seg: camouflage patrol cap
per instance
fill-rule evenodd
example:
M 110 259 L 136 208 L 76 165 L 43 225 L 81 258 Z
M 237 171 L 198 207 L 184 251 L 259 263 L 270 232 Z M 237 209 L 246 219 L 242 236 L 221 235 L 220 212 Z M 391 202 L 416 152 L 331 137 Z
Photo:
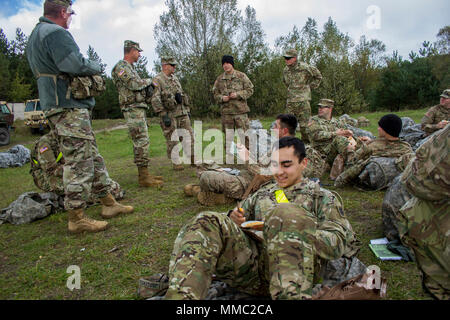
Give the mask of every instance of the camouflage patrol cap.
M 447 99 L 449 99 L 450 97 L 450 89 L 445 89 L 447 90 L 444 90 L 442 94 L 439 96 Z
M 162 57 L 161 58 L 161 64 L 164 65 L 164 64 L 177 65 L 177 63 L 174 57 L 170 56 L 164 56 Z
M 287 58 L 291 58 L 299 56 L 298 55 L 298 54 L 297 50 L 293 49 L 289 49 L 284 52 L 283 57 Z
M 139 43 L 129 40 L 125 40 L 124 43 L 124 48 L 133 48 L 139 51 L 140 52 L 144 51 L 140 48 Z
M 334 101 L 329 99 L 321 99 L 318 104 L 320 106 L 324 107 L 333 108 L 334 106 Z

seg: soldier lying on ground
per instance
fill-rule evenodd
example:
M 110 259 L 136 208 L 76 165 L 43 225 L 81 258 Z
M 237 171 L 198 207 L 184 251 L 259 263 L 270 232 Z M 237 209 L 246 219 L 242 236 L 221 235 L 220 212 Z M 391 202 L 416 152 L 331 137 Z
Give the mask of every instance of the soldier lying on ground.
M 258 190 L 262 184 L 272 179 L 269 166 L 270 164 L 270 153 L 264 156 L 260 160 L 252 158 L 254 164 L 249 164 L 249 159 L 253 157 L 243 145 L 239 145 L 240 158 L 247 162 L 240 171 L 238 175 L 234 175 L 227 172 L 216 164 L 210 169 L 199 173 L 199 185 L 190 184 L 185 187 L 185 194 L 189 196 L 196 196 L 199 202 L 204 205 L 210 205 L 230 203 L 244 199 L 250 194 Z M 295 136 L 297 125 L 297 120 L 295 116 L 290 114 L 281 114 L 277 118 L 273 129 L 278 138 L 289 136 Z M 308 147 L 307 149 L 308 165 L 304 173 L 306 177 L 321 177 L 323 173 L 324 163 L 318 152 Z
M 399 234 L 403 243 L 413 249 L 418 267 L 422 274 L 423 288 L 435 298 L 445 300 L 450 299 L 450 253 L 449 249 L 450 211 L 450 159 L 449 155 L 450 141 L 450 124 L 446 124 L 445 129 L 433 136 L 417 150 L 415 159 L 411 161 L 403 173 L 401 180 L 409 193 L 413 196 L 400 210 L 398 217 Z
M 53 131 L 51 131 L 44 135 L 37 140 L 31 153 L 31 166 L 30 173 L 33 177 L 35 185 L 40 189 L 46 192 L 52 192 L 60 196 L 64 196 L 63 174 L 64 166 L 64 159 L 58 147 L 58 143 Z M 124 192 L 118 183 L 108 177 L 110 188 L 110 192 L 114 198 L 119 200 L 124 198 Z M 92 194 L 89 198 L 88 203 L 94 203 L 98 201 Z
M 335 180 L 335 186 L 342 186 L 350 182 L 357 177 L 369 162 L 371 157 L 386 157 L 399 159 L 396 165 L 398 171 L 402 172 L 409 160 L 413 155 L 413 151 L 410 145 L 406 142 L 402 141 L 398 138 L 402 128 L 402 121 L 397 115 L 389 114 L 382 117 L 379 121 L 378 134 L 379 132 L 378 138 L 374 140 L 366 139 L 359 149 L 352 153 L 349 152 L 347 162 L 345 169 Z M 352 146 L 348 151 L 354 151 Z
M 271 168 L 276 182 L 267 184 L 243 202 L 240 208 L 236 208 L 227 213 L 203 212 L 191 220 L 181 229 L 175 242 L 169 268 L 169 286 L 165 299 L 203 299 L 215 274 L 216 278 L 245 293 L 262 296 L 270 296 L 274 299 L 309 299 L 312 295 L 312 289 L 321 266 L 324 262 L 346 256 L 352 256 L 357 250 L 355 245 L 356 237 L 339 201 L 333 193 L 320 187 L 318 183 L 302 177 L 308 162 L 305 147 L 302 141 L 294 137 L 284 137 L 275 145 L 271 159 Z M 263 229 L 259 233 L 243 228 L 243 223 L 252 220 L 264 222 Z

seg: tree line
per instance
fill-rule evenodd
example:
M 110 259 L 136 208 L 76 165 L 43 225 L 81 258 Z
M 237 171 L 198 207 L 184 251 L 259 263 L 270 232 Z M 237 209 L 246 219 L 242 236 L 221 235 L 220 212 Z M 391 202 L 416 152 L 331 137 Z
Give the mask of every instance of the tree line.
M 249 5 L 243 12 L 237 9 L 237 0 L 224 0 L 219 2 L 214 0 L 165 0 L 166 8 L 154 29 L 154 36 L 157 43 L 156 50 L 159 56 L 170 55 L 178 60 L 177 74 L 185 91 L 191 98 L 193 116 L 202 118 L 220 116 L 220 108 L 214 101 L 211 89 L 217 76 L 222 73 L 221 58 L 225 53 L 235 56 L 235 68 L 246 73 L 255 86 L 254 94 L 248 101 L 252 116 L 277 114 L 285 108 L 286 88 L 281 80 L 285 64 L 281 54 L 288 48 L 297 48 L 300 60 L 315 66 L 322 72 L 323 80 L 319 88 L 313 91 L 311 104 L 314 114 L 318 100 L 326 97 L 335 101 L 336 114 L 384 110 L 394 111 L 424 107 L 437 103 L 442 90 L 450 87 L 450 26 L 445 26 L 438 31 L 434 42 L 424 41 L 418 52 L 411 51 L 406 60 L 396 52 L 387 55 L 386 47 L 381 41 L 374 39 L 368 40 L 364 35 L 357 41 L 341 31 L 330 16 L 320 32 L 316 19 L 308 18 L 303 27 L 294 26 L 290 32 L 277 38 L 272 49 L 265 40 L 265 33 L 256 17 L 256 10 Z M 0 100 L 19 102 L 38 97 L 36 82 L 29 68 L 25 54 L 27 37 L 18 27 L 14 41 L 9 41 L 0 27 Z M 117 91 L 109 75 L 104 74 L 107 90 L 98 99 L 93 114 L 94 118 L 121 118 Z M 160 61 L 154 61 L 153 73 L 148 73 L 146 57 L 142 56 L 135 66 L 142 77 L 151 77 L 160 71 Z M 87 57 L 100 63 L 104 72 L 106 66 L 93 47 L 89 46 Z M 149 116 L 154 115 L 150 107 Z

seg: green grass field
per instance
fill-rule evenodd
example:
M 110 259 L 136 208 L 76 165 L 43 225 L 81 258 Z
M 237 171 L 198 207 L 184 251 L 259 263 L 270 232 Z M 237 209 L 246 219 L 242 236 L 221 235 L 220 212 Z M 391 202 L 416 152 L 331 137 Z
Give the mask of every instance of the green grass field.
M 107 231 L 95 234 L 69 235 L 67 231 L 67 213 L 62 212 L 30 224 L 17 226 L 8 224 L 0 225 L 0 299 L 137 299 L 137 282 L 139 277 L 167 271 L 172 246 L 178 231 L 188 219 L 205 210 L 227 211 L 226 205 L 209 208 L 200 206 L 194 198 L 184 197 L 183 185 L 197 182 L 195 171 L 189 167 L 183 171 L 173 172 L 170 161 L 166 158 L 165 143 L 158 121 L 150 119 L 150 139 L 151 173 L 164 176 L 165 184 L 161 189 L 137 187 L 137 169 L 133 162 L 132 145 L 126 129 L 102 131 L 96 135 L 99 149 L 105 160 L 110 176 L 126 190 L 126 198 L 122 202 L 135 206 L 135 213 L 110 220 L 110 227 Z M 333 190 L 338 190 L 344 201 L 346 212 L 363 245 L 357 257 L 367 265 L 378 265 L 388 281 L 387 299 L 429 299 L 422 291 L 419 272 L 415 263 L 397 262 L 382 262 L 377 260 L 367 245 L 370 239 L 383 237 L 381 207 L 384 192 L 361 192 L 350 187 L 339 189 L 329 188 Z M 20 168 L 0 169 L 0 208 L 5 208 L 21 194 L 28 191 L 39 191 L 33 184 L 28 164 Z M 27 135 L 26 128 L 18 127 L 12 137 L 11 145 L 0 149 L 4 151 L 16 144 L 23 143 L 30 149 L 37 136 Z M 81 289 L 70 291 L 65 285 L 70 274 L 65 272 L 70 265 L 78 265 L 81 270 Z M 124 124 L 123 120 L 100 120 L 93 123 L 94 129 L 110 128 L 115 125 Z M 371 122 L 370 131 L 376 134 L 377 121 L 385 112 L 364 114 Z M 399 116 L 408 116 L 419 122 L 426 109 L 400 112 Z M 100 220 L 100 205 L 87 209 L 87 215 Z M 274 119 L 265 117 L 262 122 L 266 129 Z M 217 123 L 207 122 L 203 129 L 221 126 Z M 324 184 L 332 183 L 325 178 Z

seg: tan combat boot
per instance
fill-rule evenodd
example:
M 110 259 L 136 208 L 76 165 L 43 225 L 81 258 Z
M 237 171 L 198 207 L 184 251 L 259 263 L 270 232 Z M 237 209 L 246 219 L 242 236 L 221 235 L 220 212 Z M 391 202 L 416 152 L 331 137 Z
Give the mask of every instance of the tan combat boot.
M 226 197 L 225 194 L 221 193 L 208 192 L 200 191 L 197 196 L 197 199 L 199 203 L 206 206 L 210 206 L 222 204 L 230 204 L 235 202 L 234 199 Z
M 194 196 L 196 197 L 201 190 L 199 185 L 195 184 L 189 184 L 184 187 L 184 192 L 186 196 L 190 196 L 190 197 Z
M 112 218 L 120 214 L 124 214 L 133 212 L 134 210 L 135 209 L 131 206 L 125 206 L 117 202 L 112 195 L 108 193 L 106 197 L 99 199 L 102 205 L 102 210 L 101 215 L 102 217 L 107 219 Z
M 177 166 L 177 164 L 173 164 L 173 170 L 176 171 L 180 171 L 184 170 L 184 166 L 182 164 L 178 164 Z
M 153 176 L 149 174 L 148 169 L 147 167 L 138 167 L 138 182 L 140 186 L 145 187 L 158 187 L 162 185 L 163 181 L 161 176 Z
M 105 221 L 98 221 L 85 216 L 84 213 L 84 209 L 77 209 L 73 210 L 68 210 L 68 229 L 70 233 L 74 234 L 81 233 L 85 231 L 90 232 L 97 232 L 105 230 L 108 226 L 108 223 Z

